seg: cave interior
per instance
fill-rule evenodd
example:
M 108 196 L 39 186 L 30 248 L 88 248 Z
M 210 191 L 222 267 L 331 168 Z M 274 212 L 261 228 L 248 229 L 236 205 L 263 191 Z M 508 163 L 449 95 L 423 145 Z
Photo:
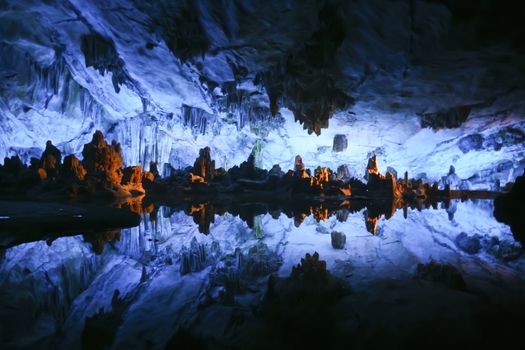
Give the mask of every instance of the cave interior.
M 525 2 L 493 0 L 197 0 L 0 0 L 0 349 L 293 349 L 520 348 L 525 318 Z

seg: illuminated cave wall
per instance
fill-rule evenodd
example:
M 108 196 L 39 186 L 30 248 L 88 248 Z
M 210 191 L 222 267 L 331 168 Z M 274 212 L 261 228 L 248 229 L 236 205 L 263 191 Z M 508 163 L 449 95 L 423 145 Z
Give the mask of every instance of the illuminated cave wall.
M 524 164 L 524 52 L 518 29 L 493 17 L 502 34 L 480 38 L 478 29 L 488 26 L 476 11 L 466 16 L 460 5 L 427 1 L 395 1 L 384 7 L 384 1 L 331 2 L 289 1 L 270 3 L 263 1 L 142 2 L 129 0 L 101 1 L 4 1 L 0 10 L 0 75 L 0 158 L 17 154 L 25 160 L 40 154 L 46 139 L 51 139 L 66 153 L 79 153 L 96 128 L 122 144 L 126 163 L 146 165 L 152 160 L 178 168 L 191 164 L 202 146 L 210 146 L 218 166 L 230 167 L 246 159 L 257 139 L 263 140 L 263 167 L 280 164 L 283 169 L 291 168 L 295 155 L 302 155 L 307 167 L 348 165 L 352 175 L 362 176 L 368 155 L 377 154 L 383 173 L 388 165 L 399 171 L 437 181 L 453 164 L 460 179 L 469 179 L 473 186 L 493 186 L 497 179 L 502 185 L 522 172 Z M 347 135 L 348 148 L 340 153 L 331 151 L 335 134 Z M 477 11 L 490 11 L 491 1 L 488 5 Z M 512 14 L 514 9 L 503 9 L 503 14 Z

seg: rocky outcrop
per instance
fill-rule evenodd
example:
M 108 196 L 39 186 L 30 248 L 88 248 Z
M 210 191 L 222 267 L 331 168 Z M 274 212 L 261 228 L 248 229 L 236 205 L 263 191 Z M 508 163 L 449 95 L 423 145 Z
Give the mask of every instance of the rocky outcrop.
M 331 243 L 333 248 L 336 249 L 343 249 L 346 243 L 346 236 L 344 233 L 337 231 L 332 231 L 331 234 Z
M 494 215 L 497 220 L 506 224 L 509 225 L 516 240 L 520 242 L 523 247 L 525 247 L 525 172 L 517 178 L 510 193 L 502 194 L 494 200 Z
M 473 134 L 464 137 L 459 140 L 458 145 L 458 146 L 463 153 L 467 153 L 471 151 L 474 151 L 481 150 L 483 146 L 484 137 L 480 134 Z
M 46 147 L 41 157 L 40 161 L 40 165 L 42 169 L 44 169 L 47 175 L 48 176 L 54 177 L 58 175 L 58 170 L 61 165 L 61 152 L 54 146 L 49 139 L 46 143 Z
M 334 152 L 342 152 L 347 149 L 348 145 L 348 141 L 346 135 L 340 134 L 338 134 L 334 136 L 333 143 L 333 148 L 332 148 Z
M 150 184 L 154 182 L 155 176 L 149 172 L 143 172 L 141 166 L 131 166 L 123 169 L 123 159 L 120 145 L 113 141 L 110 145 L 106 142 L 103 135 L 100 131 L 96 131 L 90 143 L 84 145 L 82 162 L 74 155 L 66 156 L 62 165 L 61 152 L 49 140 L 40 159 L 33 158 L 29 167 L 25 166 L 18 157 L 6 159 L 4 165 L 0 167 L 0 193 L 14 195 L 21 197 L 55 199 L 71 197 L 88 196 L 115 198 L 145 194 L 142 184 L 145 176 Z
M 82 152 L 83 158 L 82 163 L 87 172 L 88 176 L 97 178 L 105 183 L 109 185 L 119 185 L 121 182 L 123 174 L 123 159 L 120 145 L 114 141 L 110 144 L 106 142 L 102 133 L 103 132 L 97 130 L 94 134 L 91 142 L 85 145 Z
M 211 157 L 210 147 L 205 147 L 199 151 L 199 157 L 195 160 L 193 168 L 191 170 L 191 174 L 201 179 L 205 182 L 208 182 L 214 179 L 215 173 L 215 161 Z M 192 180 L 193 183 L 197 181 Z
M 481 249 L 481 236 L 479 235 L 468 236 L 464 231 L 456 237 L 454 241 L 457 247 L 463 251 L 469 254 L 474 254 L 478 253 Z
M 87 172 L 83 166 L 80 160 L 74 155 L 69 155 L 64 158 L 64 162 L 63 166 L 61 170 L 61 175 L 65 177 L 72 178 L 78 181 L 83 181 Z
M 340 165 L 337 169 L 337 177 L 345 181 L 350 180 L 351 176 L 350 172 L 347 165 L 343 164 L 344 165 Z
M 139 164 L 138 166 L 130 166 L 123 169 L 123 174 L 121 182 L 122 186 L 129 191 L 137 191 L 144 194 L 144 190 L 142 186 L 143 180 L 143 175 L 142 168 Z
M 435 261 L 431 261 L 430 263 L 426 264 L 418 264 L 417 268 L 416 277 L 421 280 L 429 281 L 440 284 L 452 289 L 462 290 L 466 290 L 466 285 L 462 275 L 453 265 L 439 263 Z
M 466 121 L 469 115 L 471 110 L 471 106 L 460 106 L 451 108 L 447 110 L 431 113 L 421 114 L 421 127 L 430 127 L 434 129 L 452 128 L 456 128 L 460 126 Z

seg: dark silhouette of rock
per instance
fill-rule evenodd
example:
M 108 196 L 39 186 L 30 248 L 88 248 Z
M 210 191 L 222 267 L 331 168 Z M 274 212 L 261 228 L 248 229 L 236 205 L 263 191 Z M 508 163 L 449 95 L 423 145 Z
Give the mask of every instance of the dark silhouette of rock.
M 143 171 L 142 173 L 142 168 L 139 164 L 138 166 L 130 166 L 123 169 L 123 174 L 121 182 L 122 185 L 141 185 L 142 181 Z
M 469 254 L 477 254 L 481 249 L 481 236 L 477 234 L 470 237 L 464 232 L 463 232 L 458 235 L 454 241 L 457 247 L 463 251 Z
M 46 143 L 46 147 L 41 157 L 41 167 L 48 171 L 52 169 L 56 169 L 60 167 L 62 159 L 61 153 L 59 149 L 52 144 L 52 141 L 48 140 Z
M 2 170 L 13 175 L 16 175 L 20 173 L 25 167 L 18 155 L 14 155 L 16 156 L 8 157 L 4 158 L 4 165 L 2 166 Z
M 121 234 L 121 229 L 115 229 L 113 230 L 107 230 L 103 231 L 91 232 L 83 234 L 83 238 L 85 242 L 90 243 L 92 246 L 93 251 L 96 255 L 100 255 L 103 253 L 105 245 L 109 242 L 114 242 L 120 240 Z
M 305 169 L 305 165 L 303 164 L 302 157 L 299 155 L 298 154 L 295 158 L 294 167 L 294 171 L 297 172 L 298 172 Z
M 154 182 L 154 181 L 156 177 L 153 173 L 148 171 L 144 171 L 143 173 L 142 180 L 145 183 L 150 183 Z
M 199 177 L 203 179 L 208 182 L 214 179 L 215 173 L 215 161 L 211 157 L 211 152 L 209 147 L 205 147 L 199 151 L 199 156 L 194 163 L 194 165 L 191 171 L 192 174 Z
M 74 155 L 69 155 L 64 158 L 64 162 L 61 171 L 61 175 L 67 178 L 72 178 L 81 181 L 85 179 L 86 171 L 83 166 L 80 160 Z
M 284 173 L 281 169 L 281 167 L 277 164 L 275 164 L 270 170 L 268 174 L 269 176 L 281 178 L 283 175 L 284 177 Z
M 467 153 L 473 150 L 479 150 L 482 148 L 484 139 L 482 135 L 480 134 L 474 134 L 463 137 L 459 140 L 458 145 L 458 146 L 463 153 Z
M 494 201 L 494 216 L 498 221 L 509 225 L 513 234 L 515 239 L 521 243 L 522 247 L 525 247 L 525 170 L 523 174 L 518 177 L 515 182 L 510 193 L 503 194 L 497 197 Z
M 333 151 L 336 152 L 342 152 L 347 149 L 348 145 L 348 143 L 346 135 L 340 134 L 338 134 L 334 136 L 333 143 Z
M 466 285 L 462 275 L 455 267 L 449 264 L 442 264 L 432 260 L 429 264 L 418 264 L 417 268 L 416 277 L 419 279 L 439 283 L 451 289 L 464 290 L 466 289 Z
M 448 109 L 448 110 L 432 113 L 428 113 L 421 116 L 421 125 L 423 128 L 430 127 L 437 130 L 444 128 L 457 128 L 466 121 L 469 115 L 471 110 L 471 106 L 460 106 Z
M 332 231 L 331 234 L 331 243 L 333 248 L 336 249 L 343 249 L 346 243 L 346 236 L 344 233 L 337 231 Z
M 152 161 L 151 160 L 150 165 L 149 172 L 153 174 L 155 178 L 161 177 L 160 176 L 160 174 L 156 162 Z
M 336 326 L 333 312 L 334 306 L 338 301 L 349 293 L 349 288 L 343 281 L 333 277 L 326 268 L 326 261 L 320 260 L 317 252 L 312 255 L 306 254 L 299 265 L 294 266 L 291 275 L 287 278 L 278 278 L 274 276 L 269 277 L 267 292 L 260 309 L 259 317 L 270 325 L 272 330 L 272 339 L 278 337 L 275 344 L 289 348 L 299 349 L 314 348 L 336 348 L 334 338 Z M 323 333 L 323 337 L 318 336 Z
M 96 349 L 102 349 L 111 347 L 111 345 L 118 330 L 123 321 L 123 315 L 129 306 L 129 302 L 120 297 L 120 293 L 119 290 L 115 290 L 112 298 L 110 311 L 105 311 L 101 309 L 96 313 L 86 318 L 85 324 L 82 334 L 82 348 L 87 350 Z

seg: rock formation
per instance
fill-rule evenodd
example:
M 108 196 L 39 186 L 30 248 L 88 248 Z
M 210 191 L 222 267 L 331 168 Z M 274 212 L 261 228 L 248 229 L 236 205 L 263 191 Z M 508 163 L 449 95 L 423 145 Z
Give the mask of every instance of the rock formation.
M 347 149 L 348 145 L 348 141 L 346 135 L 340 134 L 338 134 L 334 136 L 333 143 L 333 151 L 336 152 L 342 152 Z
M 332 231 L 331 234 L 331 243 L 333 248 L 336 249 L 343 249 L 346 243 L 346 236 L 344 233 L 337 231 Z
M 64 163 L 61 170 L 61 176 L 72 178 L 78 181 L 83 181 L 87 172 L 86 171 L 81 162 L 75 155 L 69 155 L 64 158 Z
M 199 157 L 195 161 L 193 168 L 191 170 L 192 175 L 203 179 L 203 182 L 207 182 L 213 180 L 215 173 L 215 161 L 211 159 L 211 153 L 209 147 L 205 147 L 199 151 Z M 190 182 L 197 182 L 195 179 Z
M 119 185 L 121 182 L 123 174 L 123 159 L 120 145 L 114 141 L 109 145 L 105 140 L 101 131 L 97 130 L 94 134 L 91 142 L 85 145 L 82 152 L 83 158 L 82 163 L 87 172 L 88 176 L 97 178 L 98 179 L 109 185 Z
M 510 226 L 516 240 L 519 241 L 525 248 L 525 172 L 517 178 L 512 188 L 511 192 L 501 195 L 494 200 L 494 215 L 497 220 Z

